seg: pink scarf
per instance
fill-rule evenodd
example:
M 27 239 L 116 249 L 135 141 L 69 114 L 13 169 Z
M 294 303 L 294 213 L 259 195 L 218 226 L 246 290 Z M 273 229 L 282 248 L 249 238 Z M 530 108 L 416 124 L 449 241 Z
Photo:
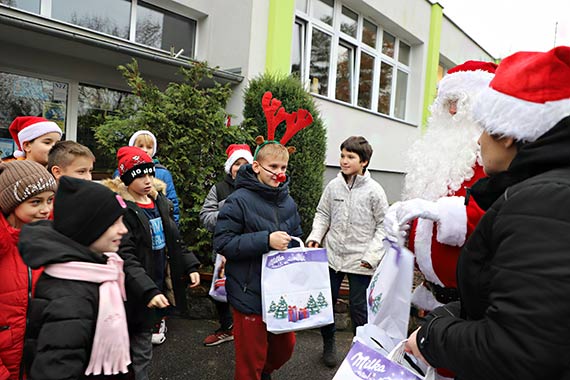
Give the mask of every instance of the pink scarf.
M 101 375 L 99 374 L 109 375 L 128 372 L 127 367 L 131 362 L 129 351 L 129 338 L 125 310 L 123 302 L 126 298 L 124 283 L 123 260 L 115 253 L 104 253 L 108 258 L 107 265 L 75 261 L 71 262 L 47 265 L 44 272 L 53 277 L 64 279 L 100 283 L 99 290 L 99 307 L 95 332 L 89 364 L 85 372 L 86 375 Z

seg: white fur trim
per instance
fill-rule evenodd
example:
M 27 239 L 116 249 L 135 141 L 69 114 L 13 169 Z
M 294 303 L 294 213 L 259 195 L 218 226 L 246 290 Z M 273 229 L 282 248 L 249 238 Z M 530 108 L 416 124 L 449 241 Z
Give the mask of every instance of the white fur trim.
M 463 197 L 453 196 L 455 197 L 445 197 L 441 198 L 436 202 L 438 209 L 439 219 L 436 239 L 439 243 L 455 246 L 462 246 L 465 242 L 467 231 L 467 217 L 466 208 L 464 204 L 465 198 Z
M 132 135 L 129 140 L 129 146 L 134 146 L 136 139 L 141 135 L 146 134 L 150 136 L 153 141 L 153 149 L 151 157 L 154 157 L 157 151 L 157 141 L 155 135 L 151 132 L 147 130 L 139 130 Z
M 476 70 L 474 71 L 461 71 L 445 75 L 440 81 L 438 85 L 438 98 L 442 97 L 445 98 L 457 93 L 466 93 L 472 96 L 487 87 L 495 75 L 483 70 Z
M 226 161 L 225 164 L 224 168 L 226 173 L 229 174 L 232 166 L 238 159 L 243 158 L 250 164 L 253 162 L 253 158 L 252 154 L 248 151 L 244 149 L 238 149 L 240 150 L 235 150 Z
M 15 150 L 13 153 L 13 156 L 17 158 L 25 157 L 26 155 L 24 151 L 19 150 Z
M 61 137 L 62 132 L 59 126 L 55 122 L 49 121 L 42 121 L 30 125 L 26 127 L 19 131 L 18 136 L 19 143 L 21 148 L 23 148 L 23 144 L 24 142 L 33 140 L 48 133 L 57 132 Z
M 480 95 L 474 105 L 474 117 L 489 134 L 512 137 L 519 141 L 526 142 L 533 142 L 552 128 L 561 120 L 570 115 L 570 99 L 565 99 L 542 103 L 531 102 L 502 93 L 488 86 Z
M 433 294 L 422 284 L 421 284 L 413 291 L 411 303 L 424 310 L 431 311 L 438 307 L 443 306 L 443 304 L 437 301 Z
M 433 268 L 431 254 L 433 230 L 433 221 L 426 219 L 419 218 L 417 221 L 414 244 L 415 244 L 415 251 L 416 261 L 420 270 L 424 275 L 427 280 L 443 287 L 444 285 L 437 276 Z

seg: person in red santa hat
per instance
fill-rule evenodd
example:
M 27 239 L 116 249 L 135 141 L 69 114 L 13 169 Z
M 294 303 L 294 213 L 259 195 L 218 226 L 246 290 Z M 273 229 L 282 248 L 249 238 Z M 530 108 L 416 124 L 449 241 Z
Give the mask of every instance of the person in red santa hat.
M 483 213 L 476 203 L 466 197 L 466 190 L 485 174 L 481 165 L 477 141 L 482 129 L 472 116 L 473 99 L 486 87 L 493 77 L 497 65 L 490 62 L 468 61 L 449 70 L 446 76 L 439 82 L 438 95 L 432 106 L 426 134 L 412 145 L 407 158 L 407 174 L 405 179 L 402 202 L 398 202 L 391 206 L 385 220 L 386 231 L 397 235 L 400 228 L 406 229 L 407 223 L 415 219 L 409 237 L 409 248 L 415 253 L 417 266 L 426 279 L 414 292 L 412 303 L 424 313 L 444 304 L 457 300 L 456 265 L 460 250 L 466 239 L 472 232 Z
M 249 146 L 245 144 L 232 144 L 227 147 L 226 151 L 227 159 L 224 165 L 224 169 L 226 174 L 223 180 L 212 186 L 199 213 L 200 221 L 210 232 L 214 233 L 219 212 L 226 199 L 235 189 L 235 181 L 239 168 L 243 165 L 253 163 L 253 157 Z M 233 320 L 229 303 L 214 299 L 214 304 L 218 312 L 220 327 L 214 332 L 206 337 L 202 343 L 206 346 L 215 346 L 226 342 L 233 341 Z M 215 269 L 218 273 L 219 278 L 225 280 L 225 264 L 226 260 L 224 256 L 215 254 L 214 260 L 216 264 Z
M 458 288 L 461 295 L 460 308 L 449 305 L 434 310 L 428 317 L 429 322 L 412 334 L 406 342 L 406 351 L 434 366 L 450 368 L 460 380 L 491 379 L 570 379 L 570 332 L 568 295 L 570 291 L 570 202 L 570 63 L 570 46 L 561 46 L 546 52 L 518 52 L 502 60 L 493 79 L 474 104 L 474 115 L 484 129 L 479 141 L 484 169 L 489 177 L 481 179 L 473 186 L 471 195 L 486 213 L 462 250 L 457 267 Z
M 28 116 L 21 116 L 15 118 L 9 127 L 9 131 L 17 147 L 13 154 L 14 158 L 19 159 L 23 158 L 37 162 L 46 167 L 48 160 L 48 154 L 50 150 L 57 141 L 61 140 L 62 132 L 60 128 L 57 124 L 42 117 Z

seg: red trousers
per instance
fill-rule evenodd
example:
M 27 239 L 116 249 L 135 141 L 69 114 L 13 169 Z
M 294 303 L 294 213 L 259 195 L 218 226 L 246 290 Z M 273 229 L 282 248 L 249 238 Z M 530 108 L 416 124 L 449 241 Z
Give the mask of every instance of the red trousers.
M 283 366 L 292 356 L 296 340 L 294 332 L 279 334 L 274 334 L 267 331 L 266 325 L 263 321 L 261 315 L 250 314 L 246 315 L 232 309 L 234 320 L 233 330 L 236 362 L 235 375 L 234 380 L 260 380 L 262 373 L 269 374 Z

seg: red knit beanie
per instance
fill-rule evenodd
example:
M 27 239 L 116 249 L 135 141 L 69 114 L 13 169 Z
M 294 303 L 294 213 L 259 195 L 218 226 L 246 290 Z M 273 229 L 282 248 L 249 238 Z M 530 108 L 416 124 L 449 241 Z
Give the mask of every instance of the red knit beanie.
M 153 176 L 155 175 L 155 164 L 149 155 L 141 149 L 137 147 L 126 146 L 119 149 L 117 153 L 119 175 L 123 183 L 127 186 L 131 184 L 134 179 L 149 174 Z

